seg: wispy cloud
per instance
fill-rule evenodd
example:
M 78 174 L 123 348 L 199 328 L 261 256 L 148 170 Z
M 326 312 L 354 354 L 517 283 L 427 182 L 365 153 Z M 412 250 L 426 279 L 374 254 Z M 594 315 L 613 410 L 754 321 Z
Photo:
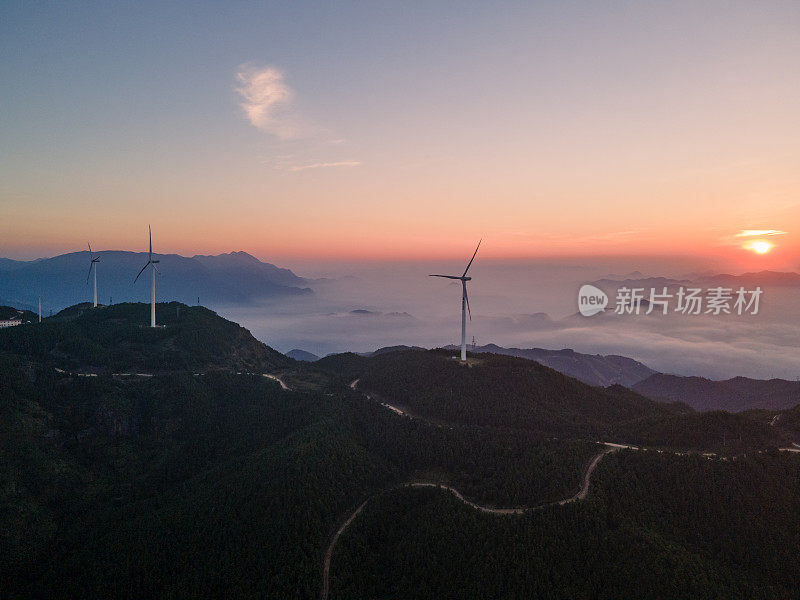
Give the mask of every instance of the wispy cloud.
M 239 105 L 248 121 L 259 130 L 272 134 L 283 142 L 279 145 L 283 149 L 295 150 L 290 154 L 285 153 L 270 157 L 263 156 L 258 159 L 263 163 L 271 165 L 274 169 L 298 172 L 313 169 L 360 166 L 362 162 L 355 160 L 335 160 L 342 157 L 341 153 L 329 155 L 326 162 L 310 162 L 321 157 L 312 155 L 312 150 L 316 155 L 322 147 L 330 150 L 330 146 L 343 146 L 347 139 L 333 137 L 329 131 L 311 124 L 299 114 L 295 106 L 295 93 L 286 81 L 283 72 L 273 65 L 257 66 L 251 63 L 246 63 L 238 67 L 236 74 L 237 86 L 235 90 L 241 98 Z
M 360 161 L 341 161 L 337 162 L 316 163 L 305 165 L 300 165 L 291 167 L 290 170 L 295 172 L 311 169 L 339 167 L 356 167 L 362 164 Z
M 291 139 L 300 137 L 304 129 L 299 118 L 290 108 L 295 94 L 285 81 L 282 72 L 274 66 L 256 67 L 250 64 L 241 65 L 236 74 L 236 79 L 239 85 L 236 89 L 242 99 L 240 105 L 249 121 L 260 130 L 273 134 L 282 139 Z
M 733 237 L 744 237 L 767 236 L 784 235 L 788 232 L 777 230 L 770 229 L 768 230 L 742 230 Z

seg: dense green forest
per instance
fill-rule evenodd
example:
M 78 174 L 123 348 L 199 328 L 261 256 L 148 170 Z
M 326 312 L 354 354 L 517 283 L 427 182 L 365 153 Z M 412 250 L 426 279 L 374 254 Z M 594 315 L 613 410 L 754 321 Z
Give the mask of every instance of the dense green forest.
M 15 582 L 7 591 L 14 597 L 186 597 L 317 596 L 321 561 L 329 536 L 342 515 L 373 493 L 415 478 L 453 483 L 475 500 L 500 506 L 543 503 L 574 493 L 596 445 L 586 442 L 554 442 L 523 431 L 467 427 L 450 429 L 401 418 L 334 381 L 314 392 L 283 392 L 278 383 L 260 376 L 213 373 L 197 376 L 184 371 L 150 378 L 82 377 L 23 367 L 17 359 L 5 357 L 2 365 L 0 458 L 3 578 Z
M 764 448 L 788 445 L 795 436 L 783 427 L 775 427 L 751 414 L 732 414 L 720 411 L 699 414 L 684 404 L 655 402 L 619 385 L 606 388 L 592 387 L 530 360 L 491 354 L 475 354 L 472 367 L 464 368 L 445 351 L 402 351 L 381 354 L 368 358 L 347 354 L 328 357 L 314 363 L 317 368 L 338 374 L 344 380 L 359 379 L 358 388 L 374 393 L 410 413 L 437 422 L 517 428 L 563 437 L 577 437 L 667 448 L 676 448 L 725 453 L 740 453 L 752 448 Z M 785 424 L 791 422 L 791 411 L 786 411 Z
M 190 307 L 177 302 L 156 304 L 156 317 L 160 327 L 153 328 L 142 326 L 149 323 L 149 304 L 124 303 L 92 309 L 90 304 L 76 305 L 38 323 L 25 324 L 5 330 L 0 338 L 0 350 L 45 364 L 52 364 L 62 369 L 98 373 L 145 372 L 150 373 L 180 370 L 203 371 L 213 369 L 229 369 L 261 373 L 290 366 L 294 361 L 256 340 L 247 330 L 203 307 Z
M 336 547 L 331 568 L 331 598 L 465 598 L 599 598 L 697 598 L 797 598 L 800 588 L 800 461 L 788 455 L 760 456 L 729 462 L 660 454 L 626 451 L 610 456 L 598 467 L 597 480 L 587 501 L 516 516 L 488 515 L 465 506 L 452 495 L 438 490 L 402 490 L 381 494 L 367 506 Z
M 321 368 L 339 369 L 353 379 L 358 378 L 360 388 L 375 392 L 393 403 L 423 417 L 448 423 L 523 428 L 561 435 L 579 435 L 602 436 L 607 434 L 616 423 L 655 415 L 662 416 L 691 410 L 686 406 L 658 403 L 641 397 L 622 388 L 606 390 L 589 386 L 530 360 L 491 354 L 475 355 L 472 368 L 465 368 L 448 353 L 437 351 L 401 351 L 381 354 L 355 362 L 345 357 L 339 366 L 335 356 L 315 363 Z
M 785 428 L 763 413 L 696 413 L 682 405 L 657 404 L 621 387 L 593 388 L 525 359 L 478 355 L 470 367 L 460 366 L 443 352 L 393 351 L 366 358 L 347 353 L 300 365 L 254 340 L 248 332 L 206 310 L 160 304 L 162 328 L 152 330 L 139 324 L 147 321 L 146 305 L 70 309 L 39 325 L 23 325 L 0 332 L 0 576 L 3 598 L 317 598 L 321 590 L 323 557 L 335 531 L 355 508 L 370 499 L 335 546 L 331 568 L 331 598 L 791 597 L 798 586 L 800 456 L 769 449 L 794 435 L 798 410 L 780 412 Z M 597 465 L 586 500 L 514 516 L 483 514 L 439 489 L 404 489 L 403 484 L 420 480 L 453 486 L 470 501 L 493 507 L 538 507 L 576 494 L 604 438 L 664 449 L 606 455 Z M 685 451 L 710 446 L 738 456 L 709 459 Z M 142 368 L 160 363 L 148 376 L 118 376 L 116 368 Z M 420 418 L 398 415 L 380 404 L 385 398 Z M 259 373 L 272 371 L 293 388 L 289 391 Z
M 19 319 L 23 322 L 34 322 L 38 320 L 37 314 L 28 310 L 20 310 L 12 307 L 0 305 L 0 320 L 11 319 Z

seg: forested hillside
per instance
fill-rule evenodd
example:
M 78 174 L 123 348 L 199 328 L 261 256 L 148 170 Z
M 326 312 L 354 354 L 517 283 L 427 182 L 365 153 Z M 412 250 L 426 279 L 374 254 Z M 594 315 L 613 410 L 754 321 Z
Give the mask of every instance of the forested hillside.
M 382 354 L 359 360 L 352 356 L 328 357 L 316 363 L 322 368 L 337 369 L 347 377 L 358 378 L 361 389 L 375 392 L 395 404 L 427 418 L 452 423 L 522 428 L 558 435 L 606 436 L 617 423 L 653 416 L 664 416 L 691 409 L 677 405 L 667 405 L 650 401 L 632 393 L 618 393 L 589 386 L 530 360 L 490 354 L 479 354 L 472 359 L 471 366 L 465 367 L 444 351 L 402 351 Z
M 7 329 L 0 336 L 0 351 L 15 354 L 27 360 L 33 360 L 65 370 L 88 372 L 144 372 L 149 373 L 182 370 L 200 371 L 222 369 L 262 373 L 289 366 L 293 361 L 253 338 L 249 331 L 203 307 L 191 307 L 176 302 L 156 304 L 157 328 L 149 328 L 150 306 L 146 304 L 118 304 L 93 308 L 88 304 L 73 306 L 44 321 Z
M 358 380 L 358 388 L 375 394 L 403 410 L 434 422 L 492 426 L 522 429 L 559 437 L 579 437 L 602 441 L 731 453 L 743 452 L 750 448 L 776 447 L 790 443 L 792 436 L 747 415 L 734 415 L 723 412 L 697 414 L 687 405 L 652 401 L 622 386 L 592 387 L 530 360 L 491 354 L 475 354 L 467 368 L 443 351 L 400 351 L 365 358 L 351 354 L 329 356 L 315 363 L 317 367 L 339 375 L 342 380 Z
M 4 590 L 8 597 L 147 597 L 152 595 L 206 597 L 316 597 L 320 583 L 320 565 L 330 535 L 341 515 L 370 495 L 416 477 L 451 483 L 481 502 L 502 506 L 547 502 L 574 492 L 579 486 L 583 469 L 597 448 L 591 442 L 551 442 L 531 433 L 469 427 L 449 429 L 401 418 L 346 387 L 317 378 L 317 391 L 283 391 L 278 383 L 260 376 L 217 372 L 198 376 L 185 371 L 145 378 L 78 377 L 4 356 L 0 370 L 0 459 L 0 485 L 4 491 L 0 515 L 2 580 L 14 582 Z
M 38 319 L 37 314 L 28 310 L 22 310 L 8 306 L 0 306 L 0 320 L 11 319 L 19 319 L 23 322 L 33 322 Z
M 330 598 L 533 598 L 664 599 L 796 598 L 800 583 L 800 488 L 800 461 L 790 456 L 760 456 L 729 462 L 629 451 L 610 456 L 599 466 L 596 482 L 587 501 L 509 518 L 473 511 L 446 491 L 406 489 L 380 495 L 353 524 L 332 558 Z
M 319 598 L 325 557 L 330 550 L 331 598 L 721 597 L 784 597 L 797 588 L 798 534 L 800 456 L 768 448 L 794 435 L 795 412 L 782 413 L 786 426 L 775 426 L 761 413 L 695 413 L 685 405 L 656 403 L 620 386 L 596 389 L 526 359 L 479 354 L 465 367 L 442 352 L 413 351 L 387 352 L 368 358 L 350 354 L 327 357 L 315 363 L 296 363 L 254 340 L 248 332 L 206 310 L 159 304 L 161 328 L 141 327 L 148 317 L 146 305 L 123 305 L 95 310 L 78 306 L 38 325 L 23 325 L 0 332 L 0 576 L 4 598 L 253 598 Z M 602 440 L 656 446 L 661 449 L 608 455 Z M 536 509 L 519 516 L 483 513 L 465 502 L 488 508 Z M 334 533 L 359 505 L 364 509 L 333 546 Z M 411 482 L 451 486 L 462 498 L 431 488 L 404 488 Z M 146 376 L 120 375 L 116 369 L 144 368 L 161 364 Z M 727 453 L 724 459 L 703 457 L 695 451 L 711 448 Z M 407 410 L 412 416 L 398 414 L 387 402 Z M 261 375 L 270 368 L 280 382 Z

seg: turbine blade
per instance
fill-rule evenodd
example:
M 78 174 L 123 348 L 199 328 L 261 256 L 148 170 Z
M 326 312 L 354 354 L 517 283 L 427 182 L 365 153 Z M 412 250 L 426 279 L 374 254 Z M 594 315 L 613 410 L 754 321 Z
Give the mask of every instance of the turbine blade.
M 464 284 L 464 296 L 466 301 L 467 309 L 469 316 L 470 321 L 472 320 L 471 317 L 471 313 L 469 301 L 467 291 L 466 284 Z
M 474 253 L 465 270 L 462 276 L 462 277 L 466 276 L 466 274 L 472 263 L 473 262 L 479 248 L 482 241 L 482 239 L 480 239 L 478 245 Z
M 91 258 L 92 254 L 92 251 L 90 243 L 87 242 L 88 248 L 89 248 L 90 256 Z
M 153 257 L 152 256 L 152 236 L 151 227 L 152 226 L 148 225 L 149 233 L 149 258 Z
M 433 274 L 428 276 L 435 277 L 446 278 L 450 279 L 459 280 L 462 278 L 458 276 L 439 275 L 437 274 Z
M 150 264 L 151 264 L 149 260 L 148 262 L 140 271 L 135 278 L 133 283 L 135 283 L 138 279 L 138 278 L 145 270 Z
M 86 283 L 88 284 L 91 274 L 94 263 L 92 262 L 90 262 L 90 267 L 87 276 Z
M 162 275 L 161 274 L 157 267 L 155 263 L 159 261 L 154 261 L 150 264 L 152 264 L 154 269 L 158 275 Z

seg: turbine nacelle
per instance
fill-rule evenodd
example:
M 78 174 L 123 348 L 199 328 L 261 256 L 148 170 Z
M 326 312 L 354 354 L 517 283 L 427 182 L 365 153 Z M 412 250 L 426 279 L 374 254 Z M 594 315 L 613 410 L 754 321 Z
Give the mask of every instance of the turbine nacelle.
M 150 226 L 148 226 L 150 239 L 149 245 L 148 260 L 146 264 L 142 268 L 134 279 L 134 284 L 138 280 L 139 276 L 146 270 L 148 266 L 152 265 L 156 273 L 161 274 L 158 270 L 155 265 L 159 263 L 160 260 L 152 258 L 152 235 L 151 231 Z
M 90 255 L 90 265 L 89 270 L 87 275 L 86 284 L 88 284 L 94 268 L 94 286 L 93 303 L 93 307 L 97 308 L 97 264 L 100 260 L 99 256 L 94 256 L 91 246 L 89 242 L 86 243 L 88 247 Z
M 89 249 L 90 257 L 90 267 L 88 272 L 87 277 L 86 283 L 88 284 L 90 278 L 92 273 L 92 268 L 96 266 L 100 259 L 99 257 L 95 257 L 93 254 L 90 243 L 87 243 Z

